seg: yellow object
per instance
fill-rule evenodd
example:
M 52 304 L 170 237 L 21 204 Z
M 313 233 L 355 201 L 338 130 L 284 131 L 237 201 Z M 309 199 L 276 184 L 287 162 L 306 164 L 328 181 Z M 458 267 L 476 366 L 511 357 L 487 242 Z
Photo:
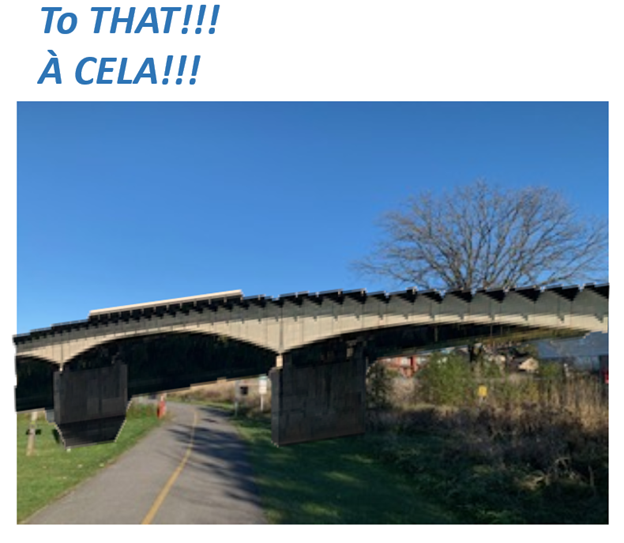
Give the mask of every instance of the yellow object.
M 171 488 L 182 471 L 187 462 L 193 448 L 194 434 L 198 416 L 195 410 L 194 415 L 193 425 L 191 430 L 190 441 L 185 454 L 181 462 L 169 479 L 155 500 L 147 514 L 141 524 L 150 524 L 164 501 Z
M 480 385 L 478 388 L 478 395 L 480 398 L 484 398 L 487 397 L 487 387 L 483 385 Z

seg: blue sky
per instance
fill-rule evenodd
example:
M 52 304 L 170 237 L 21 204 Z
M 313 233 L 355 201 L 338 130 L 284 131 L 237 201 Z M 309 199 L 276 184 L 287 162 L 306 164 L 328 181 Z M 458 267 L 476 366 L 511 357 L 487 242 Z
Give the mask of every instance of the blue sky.
M 407 197 L 427 188 L 436 192 L 483 178 L 507 188 L 541 184 L 562 192 L 584 214 L 608 217 L 608 107 L 606 103 L 367 103 L 176 102 L 18 103 L 18 333 L 60 322 L 85 318 L 92 309 L 238 289 L 249 295 L 359 288 L 386 290 L 392 285 L 358 277 L 349 269 L 349 263 L 365 255 L 380 236 L 376 221 L 383 212 L 399 208 Z

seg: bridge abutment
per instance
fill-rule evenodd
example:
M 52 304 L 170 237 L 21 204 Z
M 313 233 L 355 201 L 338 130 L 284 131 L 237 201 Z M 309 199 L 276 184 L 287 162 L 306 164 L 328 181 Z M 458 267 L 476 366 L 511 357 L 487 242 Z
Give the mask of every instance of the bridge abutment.
M 293 357 L 288 353 L 281 355 L 281 367 L 275 367 L 269 373 L 272 389 L 272 440 L 277 446 L 361 434 L 365 432 L 365 412 L 366 398 L 365 375 L 366 368 L 362 344 L 347 346 L 344 356 L 338 359 L 325 360 L 301 365 L 293 363 Z

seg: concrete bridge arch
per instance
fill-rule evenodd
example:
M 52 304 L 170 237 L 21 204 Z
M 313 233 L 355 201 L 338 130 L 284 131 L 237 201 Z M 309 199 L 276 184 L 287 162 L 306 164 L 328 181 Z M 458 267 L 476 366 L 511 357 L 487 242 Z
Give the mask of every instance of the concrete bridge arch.
M 279 444 L 347 434 L 362 432 L 363 381 L 366 359 L 373 351 L 369 344 L 377 342 L 377 351 L 462 341 L 490 335 L 515 336 L 523 339 L 563 335 L 580 336 L 591 332 L 608 331 L 608 285 L 586 285 L 582 287 L 525 287 L 506 290 L 452 291 L 447 292 L 406 290 L 393 293 L 368 293 L 364 290 L 287 294 L 275 298 L 245 297 L 238 291 L 92 311 L 86 320 L 60 324 L 14 337 L 19 362 L 24 356 L 37 357 L 62 366 L 99 346 L 138 338 L 174 334 L 200 334 L 222 337 L 252 345 L 275 358 L 271 378 L 274 390 L 273 411 L 280 414 L 273 424 L 275 442 Z M 302 353 L 319 352 L 319 360 L 304 359 Z M 346 411 L 355 413 L 347 426 L 340 426 L 349 418 L 343 416 Z M 436 334 L 446 335 L 443 342 Z
M 53 403 L 51 380 L 55 371 L 74 372 L 110 366 L 113 361 L 126 364 L 128 374 L 128 397 L 148 393 L 186 388 L 194 384 L 215 381 L 222 378 L 228 379 L 241 378 L 256 375 L 266 375 L 275 364 L 276 353 L 260 346 L 228 336 L 211 334 L 201 331 L 179 330 L 141 335 L 136 334 L 102 338 L 87 349 L 81 350 L 61 364 L 39 357 L 20 355 L 16 361 L 18 381 L 17 398 L 18 410 L 27 409 L 30 403 L 44 399 L 42 407 L 51 408 Z

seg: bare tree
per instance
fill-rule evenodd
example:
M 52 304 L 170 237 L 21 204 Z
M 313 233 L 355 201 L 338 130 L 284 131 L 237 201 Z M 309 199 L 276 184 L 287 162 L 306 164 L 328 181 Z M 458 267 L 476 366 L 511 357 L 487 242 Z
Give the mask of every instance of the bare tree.
M 390 279 L 393 283 L 425 289 L 431 288 L 446 289 L 506 288 L 528 285 L 540 286 L 559 283 L 604 280 L 606 276 L 608 238 L 607 221 L 594 218 L 581 218 L 559 193 L 544 187 L 529 187 L 518 190 L 503 190 L 482 180 L 477 181 L 435 198 L 429 191 L 409 199 L 405 210 L 386 213 L 381 224 L 385 236 L 370 255 L 354 264 L 356 270 L 366 275 Z

